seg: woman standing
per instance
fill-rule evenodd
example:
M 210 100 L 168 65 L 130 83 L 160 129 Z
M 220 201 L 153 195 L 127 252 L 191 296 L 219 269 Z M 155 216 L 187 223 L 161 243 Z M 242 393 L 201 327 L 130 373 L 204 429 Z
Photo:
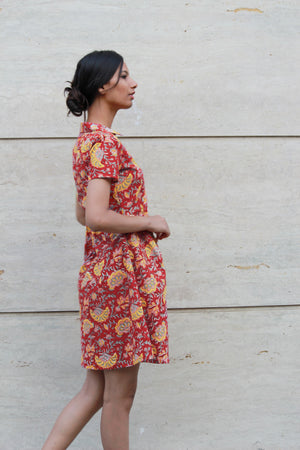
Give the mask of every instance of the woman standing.
M 82 366 L 87 369 L 85 382 L 81 390 L 64 409 L 58 418 L 44 446 L 43 450 L 66 449 L 92 416 L 102 407 L 101 426 L 101 437 L 104 450 L 129 450 L 129 414 L 135 393 L 140 362 L 169 363 L 168 344 L 167 311 L 165 297 L 165 273 L 157 240 L 166 238 L 171 234 L 166 220 L 160 216 L 149 216 L 142 172 L 110 127 L 118 110 L 131 108 L 137 84 L 131 77 L 122 57 L 114 51 L 95 51 L 80 59 L 70 88 L 66 88 L 68 111 L 77 116 L 88 113 L 87 121 L 82 123 L 80 133 L 73 151 L 73 172 L 77 191 L 76 214 L 78 221 L 86 227 L 85 254 L 78 281 L 81 325 Z

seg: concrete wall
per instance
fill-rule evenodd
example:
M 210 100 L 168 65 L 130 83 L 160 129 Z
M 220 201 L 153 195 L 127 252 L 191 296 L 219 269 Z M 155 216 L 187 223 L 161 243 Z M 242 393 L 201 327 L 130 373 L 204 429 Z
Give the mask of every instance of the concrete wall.
M 299 60 L 298 36 L 300 12 L 296 0 L 277 1 L 269 0 L 249 0 L 246 8 L 241 8 L 233 1 L 200 1 L 167 0 L 163 2 L 156 0 L 107 1 L 55 0 L 49 2 L 34 0 L 1 0 L 1 19 L 2 54 L 1 58 L 5 68 L 1 89 L 2 105 L 0 119 L 2 137 L 61 137 L 77 135 L 78 127 L 75 121 L 66 119 L 62 91 L 65 81 L 72 77 L 78 59 L 91 50 L 102 48 L 116 48 L 125 58 L 132 73 L 141 84 L 132 112 L 121 114 L 117 125 L 126 135 L 141 136 L 178 136 L 297 135 L 299 106 L 297 95 Z
M 63 90 L 73 75 L 77 61 L 86 53 L 95 49 L 114 49 L 123 54 L 132 75 L 139 83 L 133 109 L 119 113 L 112 127 L 121 132 L 126 146 L 144 170 L 151 212 L 166 215 L 172 231 L 172 237 L 161 244 L 168 273 L 169 309 L 185 309 L 196 329 L 200 324 L 189 308 L 258 307 L 251 310 L 256 320 L 261 320 L 261 306 L 292 308 L 300 304 L 300 224 L 299 39 L 300 10 L 297 1 L 250 0 L 243 5 L 230 1 L 133 0 L 129 1 L 31 0 L 1 0 L 0 6 L 1 72 L 0 95 L 0 189 L 1 201 L 0 303 L 1 319 L 7 324 L 7 313 L 12 313 L 12 326 L 24 327 L 25 345 L 27 332 L 22 312 L 31 312 L 36 319 L 42 317 L 36 312 L 69 312 L 77 310 L 77 274 L 83 255 L 84 230 L 74 219 L 74 186 L 71 168 L 71 153 L 81 119 L 67 118 Z M 55 313 L 51 325 L 46 315 L 42 328 L 48 334 L 50 326 L 62 327 Z M 233 326 L 243 327 L 244 315 L 231 316 L 226 309 Z M 213 326 L 223 326 L 217 315 Z M 180 334 L 180 325 L 172 327 Z
M 109 2 L 65 0 L 48 2 L 1 1 L 2 68 L 0 123 L 1 149 L 1 196 L 3 203 L 1 230 L 3 241 L 1 255 L 1 309 L 7 311 L 75 309 L 77 305 L 75 277 L 82 257 L 83 231 L 73 218 L 73 183 L 71 171 L 71 149 L 81 121 L 68 117 L 62 93 L 66 80 L 71 80 L 78 58 L 94 48 L 113 48 L 124 54 L 132 74 L 140 83 L 132 110 L 120 112 L 113 126 L 124 134 L 127 147 L 136 157 L 146 173 L 151 211 L 166 214 L 173 232 L 172 239 L 162 244 L 169 275 L 169 307 L 180 307 L 294 304 L 299 303 L 299 185 L 300 161 L 298 146 L 300 104 L 297 98 L 299 58 L 298 28 L 300 11 L 292 0 L 275 4 L 271 1 L 249 2 L 247 8 L 238 8 L 230 2 L 185 2 L 177 0 L 171 2 L 119 1 Z
M 172 231 L 172 237 L 161 244 L 168 270 L 169 292 L 169 308 L 297 304 L 300 296 L 299 232 L 300 214 L 300 167 L 299 138 L 273 138 L 125 138 L 124 143 L 144 169 L 151 211 L 167 215 Z M 77 273 L 82 259 L 84 230 L 74 219 L 74 186 L 71 170 L 72 139 L 20 139 L 2 141 L 1 190 L 3 220 L 1 225 L 2 247 L 0 267 L 4 270 L 1 276 L 2 311 L 30 311 L 77 310 Z

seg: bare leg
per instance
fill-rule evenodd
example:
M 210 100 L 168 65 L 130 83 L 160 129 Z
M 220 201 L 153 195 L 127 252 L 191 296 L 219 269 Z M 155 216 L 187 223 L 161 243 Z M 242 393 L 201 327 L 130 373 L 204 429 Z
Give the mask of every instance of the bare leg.
M 129 450 L 129 415 L 136 390 L 139 365 L 126 368 L 107 370 L 104 371 L 105 381 L 104 401 L 103 405 L 101 421 L 101 437 L 104 450 Z
M 42 449 L 43 450 L 65 450 L 95 413 L 100 409 L 103 403 L 104 381 L 104 376 L 103 371 L 93 370 L 87 370 L 86 380 L 81 390 L 62 411 L 55 424 Z

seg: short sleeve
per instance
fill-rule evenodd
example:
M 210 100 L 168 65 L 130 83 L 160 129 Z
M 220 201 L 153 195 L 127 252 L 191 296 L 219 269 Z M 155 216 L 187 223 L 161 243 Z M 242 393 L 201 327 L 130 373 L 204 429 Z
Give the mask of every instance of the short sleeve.
M 94 144 L 91 148 L 90 153 L 89 163 L 87 169 L 87 177 L 89 181 L 96 178 L 111 178 L 117 180 L 119 176 L 119 158 L 118 151 L 114 145 L 114 143 L 110 141 L 108 142 L 103 141 Z

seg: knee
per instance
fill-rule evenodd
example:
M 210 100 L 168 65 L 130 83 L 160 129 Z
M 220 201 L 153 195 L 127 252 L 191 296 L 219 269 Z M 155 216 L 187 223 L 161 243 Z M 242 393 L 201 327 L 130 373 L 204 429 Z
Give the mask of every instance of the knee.
M 127 367 L 129 368 L 118 369 L 111 371 L 104 371 L 105 377 L 104 404 L 104 406 L 112 407 L 114 409 L 130 411 L 132 406 L 136 391 L 137 385 L 137 379 L 139 367 L 137 364 L 137 366 Z
M 108 406 L 110 405 L 114 407 L 120 408 L 128 412 L 130 412 L 135 396 L 136 390 L 136 386 L 131 386 L 126 389 L 125 389 L 121 392 L 109 392 L 105 391 L 104 396 L 104 401 L 103 399 L 104 406 Z

